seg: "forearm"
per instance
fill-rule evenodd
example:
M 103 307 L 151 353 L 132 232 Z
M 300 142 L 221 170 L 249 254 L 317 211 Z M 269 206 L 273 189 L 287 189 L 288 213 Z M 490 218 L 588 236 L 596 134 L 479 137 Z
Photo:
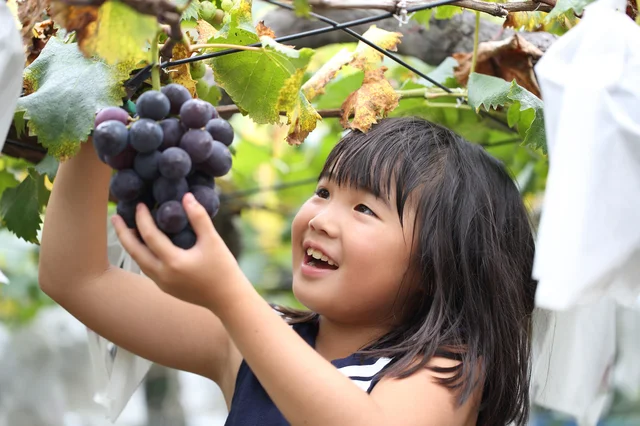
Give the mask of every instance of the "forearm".
M 235 344 L 268 394 L 285 417 L 293 426 L 360 425 L 373 426 L 384 423 L 382 411 L 366 392 L 357 387 L 328 361 L 323 358 L 283 321 L 247 282 L 241 288 L 235 299 L 236 303 L 225 308 L 219 315 Z
M 40 285 L 45 291 L 58 290 L 58 286 L 70 286 L 79 279 L 94 277 L 108 268 L 106 234 L 108 190 L 110 175 L 110 168 L 99 161 L 90 141 L 82 144 L 79 154 L 60 164 L 46 212 L 42 236 L 40 259 Z

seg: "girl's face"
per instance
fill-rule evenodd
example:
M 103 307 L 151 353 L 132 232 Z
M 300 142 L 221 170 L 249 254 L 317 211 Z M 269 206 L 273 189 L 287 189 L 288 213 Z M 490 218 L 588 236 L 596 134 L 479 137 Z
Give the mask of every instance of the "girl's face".
M 301 207 L 292 224 L 293 290 L 298 300 L 311 310 L 335 321 L 352 324 L 367 325 L 391 325 L 400 321 L 400 309 L 406 300 L 409 285 L 402 286 L 404 294 L 399 292 L 403 279 L 410 279 L 407 272 L 410 262 L 411 244 L 413 232 L 413 213 L 405 209 L 404 228 L 400 225 L 397 209 L 387 199 L 377 198 L 369 192 L 335 184 L 327 179 L 321 179 L 314 195 Z

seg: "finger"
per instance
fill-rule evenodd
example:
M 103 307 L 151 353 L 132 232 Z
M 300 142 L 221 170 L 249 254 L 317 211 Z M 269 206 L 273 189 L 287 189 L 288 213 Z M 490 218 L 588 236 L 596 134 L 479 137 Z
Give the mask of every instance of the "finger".
M 211 218 L 205 209 L 195 198 L 192 193 L 187 193 L 183 198 L 183 205 L 190 223 L 196 236 L 198 241 L 205 240 L 211 240 L 213 236 L 217 234 L 212 222 Z
M 161 260 L 171 256 L 174 247 L 170 240 L 156 225 L 155 221 L 146 205 L 139 203 L 136 208 L 136 225 L 141 236 L 148 248 L 155 256 Z
M 159 266 L 159 261 L 156 257 L 138 238 L 135 234 L 135 230 L 128 228 L 123 220 L 120 216 L 116 215 L 111 219 L 117 234 L 118 238 L 125 249 L 129 253 L 133 259 L 147 275 L 155 275 L 154 273 Z

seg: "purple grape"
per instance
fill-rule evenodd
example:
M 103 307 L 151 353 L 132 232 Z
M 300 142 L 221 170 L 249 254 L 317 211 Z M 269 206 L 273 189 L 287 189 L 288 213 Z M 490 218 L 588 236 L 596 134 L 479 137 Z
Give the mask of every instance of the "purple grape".
M 171 240 L 174 245 L 183 249 L 187 250 L 191 248 L 196 244 L 197 238 L 194 232 L 190 229 L 186 228 L 175 235 L 171 237 Z
M 184 87 L 180 85 L 175 83 L 171 83 L 161 88 L 161 92 L 169 99 L 170 103 L 170 114 L 180 114 L 180 109 L 184 103 L 192 98 L 190 92 Z
M 99 111 L 96 116 L 94 124 L 96 128 L 102 123 L 106 121 L 113 120 L 118 121 L 126 125 L 128 124 L 130 118 L 128 113 L 124 109 L 117 107 L 108 107 Z
M 214 148 L 212 154 L 207 158 L 205 162 L 197 164 L 196 169 L 209 175 L 215 177 L 223 176 L 228 173 L 232 165 L 232 157 L 230 151 L 223 143 L 214 140 L 213 144 Z
M 119 170 L 129 169 L 133 168 L 134 162 L 137 152 L 128 143 L 126 147 L 122 152 L 115 156 L 105 156 L 105 163 L 109 165 L 112 169 Z
M 160 154 L 158 165 L 160 174 L 165 177 L 171 179 L 176 179 L 185 178 L 191 169 L 192 165 L 191 159 L 187 153 L 183 149 L 176 147 L 170 147 Z
M 121 216 L 129 229 L 136 229 L 136 219 L 135 221 L 137 201 L 125 201 L 119 200 L 117 204 L 116 210 L 117 214 Z
M 197 171 L 196 170 L 193 174 L 187 177 L 187 181 L 190 188 L 194 186 L 199 186 L 197 185 L 205 186 L 211 188 L 215 188 L 215 183 L 213 177 L 204 173 Z
M 218 195 L 215 190 L 211 188 L 206 186 L 197 185 L 190 188 L 190 192 L 193 194 L 196 199 L 205 209 L 212 219 L 217 213 L 220 205 L 220 201 Z
M 201 163 L 205 161 L 213 151 L 213 139 L 207 131 L 199 129 L 191 129 L 185 133 L 180 142 L 180 147 L 188 153 L 193 163 Z
M 153 194 L 154 198 L 159 205 L 167 201 L 174 200 L 181 202 L 183 197 L 189 190 L 188 184 L 185 178 L 175 180 L 169 179 L 163 176 L 161 176 L 153 182 Z
M 180 118 L 185 126 L 191 129 L 200 129 L 204 127 L 211 118 L 213 107 L 210 103 L 199 99 L 191 99 L 184 103 L 180 109 Z
M 163 141 L 158 150 L 163 151 L 170 147 L 174 147 L 178 146 L 182 137 L 186 130 L 186 129 L 178 119 L 174 118 L 167 118 L 169 119 L 162 120 L 159 124 L 163 131 Z
M 155 216 L 158 228 L 168 234 L 176 234 L 185 229 L 189 222 L 185 211 L 181 202 L 173 200 L 161 204 L 158 208 Z
M 110 193 L 119 201 L 132 201 L 141 196 L 145 186 L 141 177 L 137 175 L 134 170 L 128 169 L 118 171 L 111 179 L 110 184 Z
M 169 114 L 170 108 L 170 101 L 166 95 L 159 91 L 149 90 L 138 97 L 136 104 L 136 110 L 139 117 L 155 120 L 160 120 L 164 118 Z
M 142 153 L 154 151 L 159 148 L 163 141 L 163 131 L 159 124 L 150 119 L 142 118 L 132 124 L 129 133 L 129 142 L 137 151 Z
M 99 156 L 115 156 L 121 153 L 127 146 L 127 142 L 129 135 L 127 128 L 122 122 L 114 120 L 108 120 L 98 125 L 93 133 L 93 144 Z
M 215 119 L 220 117 L 218 112 L 215 107 L 213 107 L 213 111 L 211 117 L 211 119 Z
M 214 118 L 207 123 L 206 128 L 207 132 L 210 133 L 214 140 L 221 141 L 224 145 L 229 146 L 232 144 L 234 137 L 234 131 L 232 127 L 229 122 L 223 119 L 219 118 Z
M 139 153 L 136 157 L 134 163 L 134 169 L 139 176 L 143 179 L 149 181 L 155 180 L 160 176 L 159 169 L 159 164 L 160 158 L 162 154 L 158 151 L 153 151 L 148 153 Z

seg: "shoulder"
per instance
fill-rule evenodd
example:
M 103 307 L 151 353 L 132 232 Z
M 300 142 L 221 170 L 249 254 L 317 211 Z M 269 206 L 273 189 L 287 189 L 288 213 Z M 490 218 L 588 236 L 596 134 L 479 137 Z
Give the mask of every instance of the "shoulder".
M 410 426 L 460 426 L 475 425 L 482 396 L 482 386 L 478 386 L 469 399 L 462 406 L 458 405 L 456 395 L 453 391 L 438 383 L 438 379 L 451 377 L 451 373 L 435 372 L 429 368 L 437 367 L 444 370 L 455 366 L 460 362 L 435 356 L 426 367 L 419 370 L 408 377 L 400 379 L 388 377 L 384 377 L 372 391 L 371 396 L 386 414 L 388 418 L 398 419 L 400 424 Z

